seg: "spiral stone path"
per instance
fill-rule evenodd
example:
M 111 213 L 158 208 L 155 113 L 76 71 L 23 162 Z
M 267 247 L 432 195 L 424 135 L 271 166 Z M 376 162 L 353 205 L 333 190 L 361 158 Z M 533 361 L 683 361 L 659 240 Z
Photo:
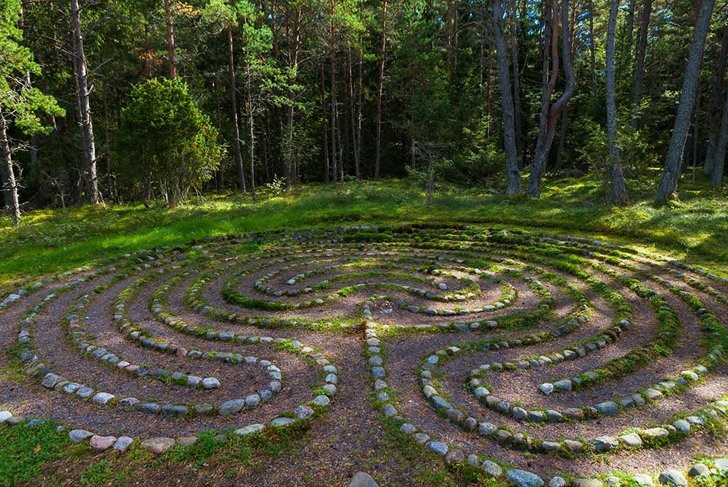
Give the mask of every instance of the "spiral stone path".
M 579 238 L 461 226 L 404 226 L 394 227 L 358 226 L 311 231 L 249 234 L 210 239 L 183 247 L 143 250 L 106 263 L 29 283 L 0 302 L 0 346 L 26 374 L 22 384 L 0 384 L 0 422 L 12 427 L 34 417 L 63 422 L 72 441 L 89 442 L 94 449 L 124 451 L 136 444 L 159 454 L 177 444 L 190 445 L 199 433 L 210 429 L 246 435 L 304 424 L 311 433 L 346 438 L 383 434 L 385 427 L 400 431 L 396 441 L 450 464 L 462 464 L 501 481 L 522 485 L 602 485 L 620 485 L 611 472 L 626 472 L 622 477 L 679 486 L 685 478 L 728 470 L 725 423 L 728 418 L 728 280 L 706 270 L 632 248 Z M 692 467 L 697 455 L 714 458 L 701 468 Z

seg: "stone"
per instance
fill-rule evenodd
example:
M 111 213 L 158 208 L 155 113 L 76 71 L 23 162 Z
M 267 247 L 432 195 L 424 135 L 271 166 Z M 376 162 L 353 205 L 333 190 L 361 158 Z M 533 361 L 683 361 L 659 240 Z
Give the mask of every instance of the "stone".
M 482 436 L 489 436 L 493 434 L 497 429 L 497 428 L 494 424 L 486 422 L 481 422 L 478 427 L 478 433 Z
M 546 395 L 547 395 L 551 394 L 554 390 L 554 384 L 550 383 L 543 383 L 538 386 L 539 391 Z
M 81 429 L 77 429 L 69 431 L 69 439 L 75 443 L 79 443 L 90 437 L 94 436 L 94 433 Z
M 106 404 L 113 399 L 114 399 L 115 396 L 111 394 L 104 392 L 99 392 L 91 399 L 94 403 L 102 405 Z
M 671 469 L 663 472 L 659 474 L 658 480 L 660 484 L 665 485 L 672 487 L 687 487 L 688 485 L 687 479 L 685 477 L 680 471 Z
M 548 487 L 565 487 L 567 484 L 565 479 L 559 476 L 555 476 L 550 479 L 548 483 Z
M 689 422 L 685 420 L 679 419 L 681 420 L 676 420 L 673 424 L 674 427 L 679 431 L 683 433 L 687 433 L 691 430 L 691 426 Z
M 324 395 L 319 395 L 311 401 L 312 404 L 319 407 L 325 407 L 329 406 L 330 402 L 330 400 L 328 396 Z
M 346 487 L 379 487 L 379 485 L 371 476 L 364 472 L 358 472 L 347 482 Z
M 575 487 L 603 487 L 603 483 L 596 479 L 583 478 L 575 479 L 574 484 Z
M 650 487 L 654 486 L 654 482 L 650 476 L 646 474 L 639 473 L 634 475 L 632 479 L 638 486 L 643 487 Z
M 445 443 L 434 441 L 435 442 L 430 442 L 426 445 L 430 450 L 438 454 L 442 455 L 446 455 L 448 451 L 448 447 Z
M 113 446 L 114 450 L 121 452 L 125 452 L 133 442 L 133 438 L 126 436 L 120 436 L 116 441 Z
M 284 417 L 279 417 L 274 419 L 270 422 L 271 426 L 277 428 L 284 427 L 296 421 L 292 418 Z
M 294 412 L 297 418 L 301 419 L 305 419 L 313 415 L 314 414 L 314 410 L 310 407 L 305 405 L 298 405 L 294 410 Z
M 637 448 L 642 446 L 642 440 L 640 436 L 636 433 L 631 433 L 620 436 L 620 440 L 625 446 L 633 448 Z
M 618 411 L 618 407 L 616 403 L 612 401 L 606 401 L 595 405 L 598 412 L 606 416 L 615 416 Z
M 262 431 L 266 427 L 262 424 L 256 423 L 257 424 L 252 424 L 239 429 L 235 430 L 235 434 L 239 436 L 243 436 L 255 433 Z
M 383 414 L 387 417 L 391 417 L 396 415 L 397 411 L 395 407 L 390 404 L 386 404 L 383 408 Z
M 558 381 L 553 384 L 554 390 L 561 392 L 571 391 L 572 389 L 572 381 L 568 379 L 563 379 Z
M 489 474 L 490 476 L 498 478 L 503 474 L 502 468 L 496 463 L 490 460 L 486 460 L 481 464 L 481 468 Z
M 400 426 L 400 431 L 406 434 L 411 434 L 415 432 L 417 428 L 413 425 L 409 423 L 405 423 Z
M 705 464 L 699 463 L 693 466 L 687 474 L 691 477 L 700 477 L 710 475 L 710 470 Z
M 244 408 L 246 403 L 245 399 L 234 399 L 222 403 L 219 408 L 219 415 L 226 416 L 240 412 Z
M 517 469 L 511 469 L 506 472 L 507 479 L 519 487 L 542 487 L 544 483 L 543 479 L 534 473 L 528 471 Z
M 117 438 L 113 436 L 101 436 L 96 435 L 92 436 L 89 444 L 97 450 L 104 451 L 113 446 L 116 442 Z
M 8 411 L 0 411 L 0 424 L 2 424 L 6 422 L 6 420 L 12 417 L 12 413 L 11 413 Z
M 198 440 L 199 439 L 195 436 L 184 436 L 186 437 L 181 437 L 176 440 L 177 444 L 183 447 L 188 447 L 194 445 Z
M 642 435 L 651 438 L 663 438 L 668 436 L 669 434 L 668 430 L 664 428 L 657 427 L 648 429 L 642 431 Z
M 464 454 L 460 449 L 456 449 L 448 452 L 446 456 L 446 461 L 450 464 L 454 464 L 463 463 L 465 459 Z
M 141 444 L 142 447 L 154 453 L 159 454 L 163 453 L 171 448 L 175 445 L 175 441 L 173 438 L 163 437 L 154 437 L 143 441 Z
M 261 398 L 259 394 L 249 394 L 245 399 L 245 407 L 250 408 L 258 406 L 261 402 Z
M 718 470 L 722 472 L 724 471 L 728 471 L 728 458 L 720 458 L 714 460 L 714 465 Z
M 513 418 L 517 420 L 522 420 L 527 418 L 528 414 L 528 413 L 525 409 L 518 407 L 514 407 L 511 412 Z
M 429 435 L 425 433 L 419 432 L 414 435 L 416 441 L 421 444 L 425 444 L 429 439 Z
M 63 378 L 55 374 L 51 373 L 47 373 L 44 377 L 41 383 L 43 386 L 49 389 L 53 389 L 57 383 L 63 380 Z
M 202 380 L 202 384 L 205 389 L 215 389 L 221 387 L 221 385 L 220 381 L 216 378 L 212 377 L 209 377 Z
M 592 440 L 592 444 L 596 452 L 600 453 L 616 449 L 619 445 L 617 441 L 613 437 L 607 436 L 600 436 Z

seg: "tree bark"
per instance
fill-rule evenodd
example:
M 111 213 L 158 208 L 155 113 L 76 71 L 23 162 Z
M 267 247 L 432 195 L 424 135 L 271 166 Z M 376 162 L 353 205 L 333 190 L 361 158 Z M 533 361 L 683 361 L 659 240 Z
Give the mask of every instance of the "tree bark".
M 726 68 L 726 63 L 728 56 L 728 25 L 723 30 L 721 49 L 719 56 L 715 79 L 712 92 L 711 115 L 711 122 L 709 132 L 707 151 L 704 166 L 704 170 L 705 174 L 712 174 L 715 157 L 721 124 L 721 106 Z
M 249 134 L 249 152 L 250 166 L 251 190 L 253 198 L 256 198 L 255 179 L 255 146 L 256 142 L 255 131 L 255 110 L 253 98 L 253 82 L 250 62 L 246 64 L 247 87 L 248 122 Z
M 616 27 L 619 4 L 619 0 L 611 0 L 607 37 L 606 56 L 606 102 L 607 124 L 608 142 L 610 166 L 611 198 L 613 203 L 620 206 L 627 203 L 627 191 L 620 160 L 618 142 L 617 119 L 616 96 L 615 92 L 616 78 L 615 53 L 616 49 Z
M 597 91 L 597 83 L 596 60 L 595 44 L 594 25 L 594 5 L 593 0 L 589 0 L 588 6 L 589 12 L 589 46 L 590 50 L 591 72 L 591 77 L 592 89 L 595 94 Z
M 6 206 L 10 213 L 13 224 L 16 228 L 19 226 L 21 218 L 17 182 L 14 173 L 14 169 L 12 161 L 12 157 L 6 123 L 4 116 L 0 111 L 0 150 L 3 161 L 3 174 L 5 178 L 3 190 L 4 190 Z
M 558 76 L 559 63 L 558 46 L 558 25 L 557 14 L 559 9 L 557 0 L 551 0 L 553 24 L 551 30 L 551 56 L 552 68 L 548 83 L 544 90 L 543 103 L 540 120 L 539 131 L 529 183 L 528 196 L 533 197 L 540 197 L 541 191 L 541 180 L 545 171 L 546 161 L 553 141 L 555 130 L 559 115 L 565 108 L 573 94 L 575 85 L 575 78 L 571 58 L 569 34 L 569 0 L 562 0 L 561 11 L 561 44 L 566 84 L 562 95 L 553 104 L 551 100 Z
M 320 97 L 322 112 L 323 153 L 324 163 L 324 179 L 325 183 L 329 183 L 330 175 L 329 146 L 328 141 L 328 125 L 326 113 L 325 90 L 325 76 L 324 63 L 320 62 Z
M 511 91 L 511 85 L 509 77 L 509 67 L 508 56 L 503 28 L 503 7 L 502 0 L 494 0 L 492 9 L 494 38 L 497 52 L 499 79 L 501 91 L 501 99 L 503 115 L 503 133 L 505 153 L 505 164 L 507 184 L 507 195 L 516 195 L 520 189 L 520 173 L 518 169 L 516 137 L 515 136 L 515 123 L 513 99 Z
M 96 162 L 96 153 L 90 103 L 90 91 L 89 87 L 81 26 L 81 14 L 78 0 L 71 0 L 71 11 L 74 34 L 74 61 L 77 86 L 83 148 L 84 164 L 84 177 L 86 184 L 86 198 L 89 203 L 95 204 L 99 203 L 99 199 Z
M 653 0 L 645 0 L 641 16 L 640 28 L 638 34 L 636 53 L 635 70 L 633 79 L 632 96 L 632 113 L 631 124 L 633 128 L 638 128 L 640 119 L 639 114 L 639 110 L 642 98 L 642 90 L 645 71 L 645 62 L 650 20 Z
M 171 4 L 173 0 L 165 0 L 164 6 L 165 10 L 166 32 L 167 47 L 168 51 L 170 79 L 176 79 L 177 75 L 175 52 L 174 28 Z
M 511 8 L 509 9 L 511 38 L 511 61 L 513 76 L 513 98 L 514 116 L 515 134 L 517 153 L 518 157 L 522 159 L 518 161 L 519 169 L 523 164 L 522 160 L 523 154 L 522 120 L 521 121 L 520 75 L 518 42 L 518 33 L 516 9 L 516 1 L 509 2 Z
M 715 0 L 702 0 L 691 45 L 683 82 L 680 99 L 668 152 L 664 168 L 656 194 L 656 201 L 665 201 L 676 191 L 682 167 L 682 158 L 695 102 L 695 96 L 705 44 Z
M 241 148 L 238 109 L 236 80 L 235 67 L 234 48 L 232 27 L 228 27 L 227 32 L 228 44 L 229 70 L 231 93 L 231 107 L 232 119 L 234 126 L 234 141 L 236 158 L 238 173 L 238 184 L 239 188 L 242 192 L 246 192 L 246 186 L 243 161 Z
M 335 26 L 333 17 L 335 14 L 336 5 L 334 0 L 330 0 L 331 15 L 329 31 L 330 38 L 329 39 L 330 75 L 331 119 L 330 121 L 332 157 L 331 156 L 333 183 L 337 184 L 338 179 L 337 142 L 337 99 L 336 76 Z
M 378 60 L 379 64 L 376 91 L 375 135 L 375 157 L 374 178 L 380 178 L 381 142 L 382 110 L 383 82 L 384 78 L 386 43 L 386 20 L 388 0 L 383 0 L 382 3 L 381 35 L 379 49 L 379 56 Z
M 722 182 L 724 170 L 727 148 L 728 150 L 728 93 L 726 93 L 719 136 L 716 146 L 716 151 L 714 157 L 713 171 L 712 173 L 711 182 L 713 186 L 719 186 Z

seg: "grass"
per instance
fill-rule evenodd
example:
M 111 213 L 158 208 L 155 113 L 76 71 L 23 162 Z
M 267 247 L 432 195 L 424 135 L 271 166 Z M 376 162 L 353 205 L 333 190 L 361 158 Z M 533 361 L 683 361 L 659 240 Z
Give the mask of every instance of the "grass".
M 699 261 L 728 273 L 728 198 L 700 183 L 685 183 L 681 201 L 657 207 L 651 204 L 651 191 L 633 191 L 633 204 L 625 208 L 612 208 L 604 202 L 602 183 L 588 178 L 562 180 L 545 185 L 544 195 L 539 201 L 484 194 L 475 190 L 442 189 L 431 206 L 426 204 L 424 192 L 407 180 L 347 182 L 334 187 L 317 184 L 300 186 L 286 193 L 263 195 L 256 202 L 246 195 L 211 195 L 171 209 L 138 205 L 81 206 L 62 210 L 39 210 L 28 212 L 20 229 L 14 230 L 7 219 L 0 220 L 0 284 L 51 272 L 62 271 L 143 248 L 181 244 L 204 237 L 264 230 L 284 230 L 354 224 L 392 224 L 416 222 L 449 223 L 476 223 L 513 228 L 536 227 L 557 232 L 592 235 L 617 241 L 638 243 L 648 248 L 669 252 L 676 257 Z
M 0 482 L 4 485 L 16 485 L 31 480 L 39 475 L 44 464 L 55 460 L 63 456 L 71 456 L 76 445 L 71 446 L 66 432 L 56 432 L 57 424 L 52 422 L 43 421 L 36 424 L 26 423 L 11 428 L 5 427 L 0 428 L 0 478 Z

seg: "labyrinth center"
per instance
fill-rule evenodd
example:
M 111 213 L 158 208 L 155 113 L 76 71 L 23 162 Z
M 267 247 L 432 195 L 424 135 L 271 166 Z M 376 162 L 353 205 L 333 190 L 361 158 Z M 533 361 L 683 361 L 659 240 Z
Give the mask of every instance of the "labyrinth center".
M 0 384 L 0 401 L 13 423 L 22 418 L 48 418 L 65 423 L 73 441 L 92 441 L 125 451 L 132 439 L 161 450 L 210 429 L 249 435 L 268 429 L 312 424 L 338 412 L 350 380 L 351 363 L 369 380 L 370 402 L 355 406 L 404 433 L 397 440 L 415 442 L 451 463 L 464 462 L 499 478 L 512 466 L 546 475 L 562 472 L 595 474 L 613 470 L 650 473 L 667 465 L 686 470 L 694 454 L 724 455 L 726 444 L 709 436 L 728 419 L 728 330 L 728 280 L 706 270 L 633 248 L 578 238 L 453 225 L 447 226 L 350 227 L 286 233 L 260 233 L 209 239 L 182 247 L 140 251 L 100 265 L 31 282 L 1 302 L 3 323 L 14 326 L 12 339 L 0 341 L 25 373 L 22 383 Z M 593 452 L 609 457 L 594 463 Z M 353 420 L 346 428 L 366 428 Z

